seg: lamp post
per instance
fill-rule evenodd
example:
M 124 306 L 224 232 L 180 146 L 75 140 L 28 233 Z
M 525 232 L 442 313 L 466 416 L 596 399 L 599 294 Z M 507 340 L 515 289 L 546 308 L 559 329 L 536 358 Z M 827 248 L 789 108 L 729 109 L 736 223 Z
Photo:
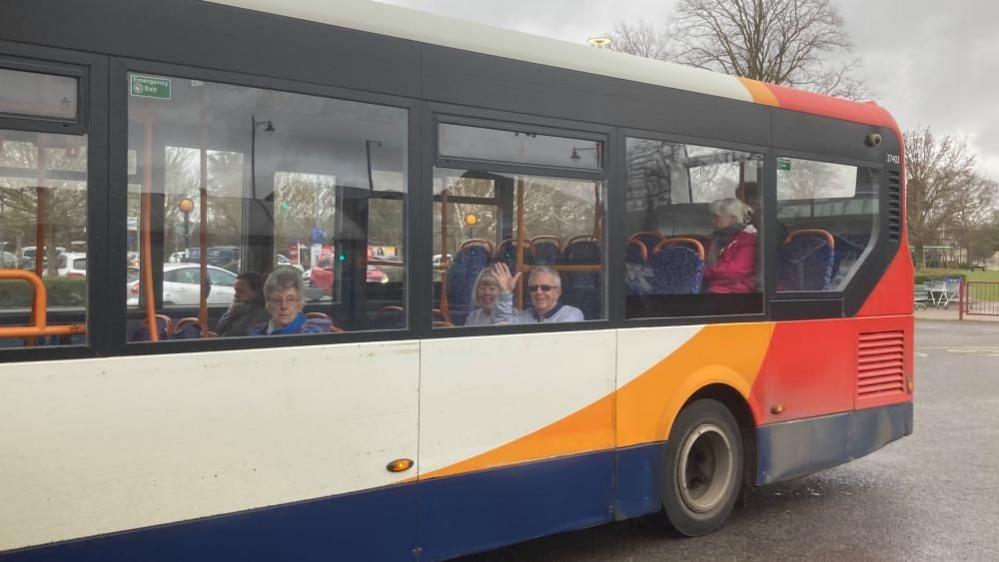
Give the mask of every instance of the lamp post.
M 258 127 L 264 127 L 264 131 L 270 133 L 276 130 L 271 120 L 256 120 L 255 115 L 251 114 L 251 186 L 251 195 L 254 202 L 257 198 L 255 183 L 255 144 L 256 132 Z
M 178 208 L 183 215 L 184 221 L 184 231 L 185 253 L 188 257 L 190 255 L 189 251 L 190 247 L 190 214 L 194 208 L 194 201 L 189 197 L 185 197 L 178 202 Z

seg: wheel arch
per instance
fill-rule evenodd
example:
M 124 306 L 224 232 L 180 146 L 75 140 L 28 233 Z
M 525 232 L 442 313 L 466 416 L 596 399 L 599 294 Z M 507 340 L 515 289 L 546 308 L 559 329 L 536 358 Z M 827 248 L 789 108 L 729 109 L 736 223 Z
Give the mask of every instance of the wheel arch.
M 743 446 L 743 485 L 755 485 L 758 463 L 757 424 L 751 408 L 745 397 L 735 387 L 722 383 L 712 383 L 700 388 L 688 397 L 677 411 L 677 415 L 690 404 L 702 399 L 712 399 L 721 403 L 732 413 L 738 423 Z

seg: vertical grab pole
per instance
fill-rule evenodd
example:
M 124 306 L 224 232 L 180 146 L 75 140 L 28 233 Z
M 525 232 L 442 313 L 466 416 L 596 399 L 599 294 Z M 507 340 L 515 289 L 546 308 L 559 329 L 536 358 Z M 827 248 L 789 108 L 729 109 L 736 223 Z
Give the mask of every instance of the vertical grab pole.
M 146 319 L 150 340 L 157 343 L 159 339 L 155 307 L 155 296 L 153 288 L 152 261 L 151 221 L 152 203 L 152 126 L 151 117 L 147 116 L 144 120 L 145 138 L 143 172 L 143 190 L 141 204 L 141 209 L 142 267 L 143 291 L 145 299 Z
M 446 185 L 441 194 L 441 249 L 442 253 L 441 262 L 441 266 L 440 310 L 444 320 L 450 322 L 449 305 L 447 297 L 447 284 L 448 268 L 450 264 L 448 247 L 447 208 L 447 201 L 448 189 Z M 442 181 L 447 181 L 445 177 Z
M 199 272 L 201 288 L 199 299 L 199 321 L 201 337 L 206 338 L 208 334 L 207 289 L 206 281 L 208 277 L 207 262 L 207 227 L 208 211 L 207 206 L 208 202 L 207 187 L 207 155 L 206 140 L 203 133 L 200 158 L 201 168 L 199 193 L 200 217 L 199 234 L 200 260 L 200 268 Z
M 524 272 L 524 264 L 523 247 L 525 239 L 524 210 L 525 187 L 523 178 L 518 176 L 516 186 L 517 208 L 517 219 L 518 223 L 517 234 L 517 247 L 516 268 L 517 272 Z M 516 287 L 516 304 L 519 309 L 523 310 L 524 306 L 524 300 L 523 289 L 524 279 L 522 275 Z
M 46 161 L 44 147 L 39 143 L 36 147 L 36 192 L 37 198 L 36 221 L 36 245 L 34 270 L 36 275 L 40 278 L 44 275 L 45 239 L 45 224 L 47 220 L 47 195 L 45 167 Z M 38 303 L 37 299 L 32 301 L 32 312 L 33 316 L 47 317 L 47 306 L 40 310 L 37 309 Z M 37 342 L 36 338 L 27 338 L 25 344 L 31 346 Z

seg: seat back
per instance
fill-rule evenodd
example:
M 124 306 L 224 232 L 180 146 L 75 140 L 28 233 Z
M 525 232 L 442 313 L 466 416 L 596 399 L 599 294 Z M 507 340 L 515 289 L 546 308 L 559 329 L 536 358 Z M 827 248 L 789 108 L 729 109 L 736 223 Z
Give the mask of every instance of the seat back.
M 695 294 L 701 291 L 704 269 L 704 261 L 692 247 L 684 245 L 668 245 L 660 248 L 658 252 L 649 258 L 648 265 L 651 273 L 650 286 L 647 294 L 663 295 L 676 294 Z
M 499 244 L 493 257 L 493 261 L 506 264 L 512 273 L 516 273 L 516 240 L 512 239 L 506 239 Z M 533 264 L 533 255 L 530 248 L 530 242 L 524 241 L 524 264 L 527 265 Z
M 559 238 L 554 236 L 538 236 L 531 240 L 531 251 L 535 265 L 554 265 L 559 262 L 559 259 L 562 254 L 561 242 Z
M 562 274 L 563 287 L 562 296 L 562 302 L 579 308 L 583 313 L 585 319 L 597 319 L 602 317 L 602 270 L 591 272 L 567 272 Z M 600 243 L 592 239 L 577 239 L 571 245 L 567 246 L 561 257 L 561 262 L 566 265 L 600 265 L 602 255 Z
M 644 243 L 637 239 L 631 239 L 627 242 L 625 251 L 626 285 L 628 295 L 641 295 L 650 294 L 652 289 L 651 280 L 652 274 L 647 264 L 648 258 L 648 252 Z
M 474 307 L 474 283 L 480 271 L 488 266 L 492 257 L 490 249 L 483 245 L 464 245 L 455 255 L 448 269 L 447 282 L 447 298 L 451 320 L 457 325 L 463 325 L 466 317 Z
M 835 243 L 831 234 L 821 229 L 809 229 L 792 232 L 786 240 L 778 256 L 778 290 L 789 291 L 813 291 L 828 290 L 831 285 L 833 268 L 835 257 Z
M 629 241 L 636 240 L 642 243 L 646 247 L 646 251 L 648 256 L 652 255 L 656 247 L 661 241 L 665 239 L 665 235 L 657 231 L 645 231 L 636 233 L 629 237 Z

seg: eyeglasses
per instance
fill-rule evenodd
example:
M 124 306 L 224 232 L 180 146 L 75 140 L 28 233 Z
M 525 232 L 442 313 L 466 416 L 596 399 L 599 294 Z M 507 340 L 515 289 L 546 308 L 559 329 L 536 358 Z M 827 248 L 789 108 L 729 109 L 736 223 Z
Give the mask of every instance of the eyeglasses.
M 285 297 L 283 298 L 268 298 L 267 301 L 268 303 L 276 306 L 287 305 L 292 306 L 300 301 L 300 297 Z
M 529 285 L 529 291 L 533 293 L 533 292 L 540 291 L 546 293 L 561 287 L 550 285 Z

